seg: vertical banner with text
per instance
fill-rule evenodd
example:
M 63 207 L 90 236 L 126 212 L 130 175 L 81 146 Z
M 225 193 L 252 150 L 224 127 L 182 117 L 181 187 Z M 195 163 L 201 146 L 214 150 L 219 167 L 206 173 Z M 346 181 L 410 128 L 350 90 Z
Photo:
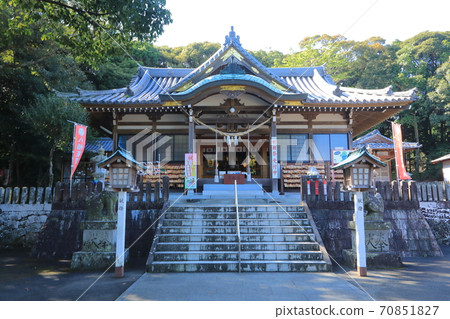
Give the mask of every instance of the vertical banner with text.
M 401 124 L 393 123 L 392 121 L 392 128 L 394 144 L 395 156 L 396 169 L 397 175 L 397 179 L 402 180 L 407 180 L 411 179 L 405 168 L 403 157 L 403 146 L 402 137 Z
M 275 178 L 279 178 L 279 171 L 278 158 L 278 154 L 277 137 L 272 137 L 271 140 L 271 164 L 272 178 L 277 179 Z
M 185 189 L 196 189 L 197 187 L 197 154 L 195 153 L 186 153 L 185 156 Z
M 70 180 L 72 180 L 73 175 L 81 159 L 82 155 L 84 151 L 86 140 L 87 130 L 87 126 L 82 125 L 77 123 L 74 123 L 74 136 L 73 141 L 72 160 L 71 169 Z

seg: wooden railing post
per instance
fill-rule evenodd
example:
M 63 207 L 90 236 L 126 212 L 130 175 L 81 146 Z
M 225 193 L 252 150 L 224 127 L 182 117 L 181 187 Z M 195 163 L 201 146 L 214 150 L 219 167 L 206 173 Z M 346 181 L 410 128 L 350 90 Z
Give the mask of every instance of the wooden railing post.
M 162 191 L 163 199 L 165 202 L 169 200 L 169 196 L 170 178 L 167 176 L 163 176 L 163 187 Z
M 403 181 L 401 183 L 401 192 L 402 192 L 401 196 L 401 200 L 403 201 L 407 201 L 409 200 L 408 183 L 409 182 Z
M 409 197 L 411 201 L 418 201 L 418 192 L 417 183 L 414 181 L 410 181 L 408 182 L 409 186 Z
M 159 202 L 160 198 L 160 183 L 158 180 L 156 183 L 155 181 L 154 188 L 154 199 L 155 203 L 158 202 Z
M 0 204 L 3 204 L 4 202 L 5 192 L 5 188 L 1 187 L 0 188 Z
M 145 184 L 146 200 L 147 203 L 151 203 L 152 200 L 151 199 L 152 195 L 151 197 L 152 190 L 151 188 L 151 184 L 152 183 L 148 182 L 146 183 Z
M 328 181 L 327 184 L 327 201 L 332 201 L 334 200 L 333 191 L 333 186 L 331 181 Z

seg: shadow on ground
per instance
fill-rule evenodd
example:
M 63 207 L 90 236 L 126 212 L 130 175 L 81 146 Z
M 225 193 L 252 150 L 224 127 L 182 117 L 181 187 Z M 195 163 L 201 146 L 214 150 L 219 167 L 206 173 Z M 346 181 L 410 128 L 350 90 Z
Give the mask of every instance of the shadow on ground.
M 114 268 L 106 273 L 90 288 L 89 288 L 103 273 L 98 271 L 82 272 L 70 271 L 70 260 L 38 260 L 29 257 L 29 251 L 0 251 L 0 301 L 62 301 L 77 300 L 108 301 L 115 300 L 127 289 L 144 273 L 145 265 L 145 259 L 133 259 L 126 268 L 125 276 L 121 278 L 114 278 Z
M 404 267 L 399 269 L 368 269 L 368 277 L 358 277 L 355 270 L 344 267 L 347 273 L 335 265 L 332 266 L 336 274 L 357 287 L 366 291 L 371 295 L 373 299 L 380 301 L 450 301 L 450 246 L 442 245 L 441 249 L 444 255 L 443 257 L 407 257 L 402 259 Z

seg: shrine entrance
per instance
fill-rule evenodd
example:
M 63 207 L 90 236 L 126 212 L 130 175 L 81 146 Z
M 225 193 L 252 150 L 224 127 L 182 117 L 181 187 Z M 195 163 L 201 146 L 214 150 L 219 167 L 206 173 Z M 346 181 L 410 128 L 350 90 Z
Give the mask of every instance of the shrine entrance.
M 199 164 L 202 178 L 214 178 L 217 173 L 221 180 L 225 174 L 236 174 L 241 173 L 246 174 L 250 173 L 251 178 L 266 178 L 269 176 L 268 157 L 268 142 L 256 142 L 251 141 L 252 146 L 248 146 L 248 141 L 240 141 L 236 146 L 233 144 L 229 145 L 222 140 L 218 140 L 217 145 L 205 145 L 200 147 L 200 156 L 201 160 Z

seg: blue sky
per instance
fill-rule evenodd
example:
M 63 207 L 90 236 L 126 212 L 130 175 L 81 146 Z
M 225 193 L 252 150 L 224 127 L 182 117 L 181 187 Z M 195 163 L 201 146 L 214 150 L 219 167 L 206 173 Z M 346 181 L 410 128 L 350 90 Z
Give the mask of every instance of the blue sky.
M 298 43 L 305 37 L 320 34 L 343 34 L 346 38 L 354 40 L 364 40 L 372 36 L 380 36 L 391 42 L 396 39 L 405 40 L 423 31 L 450 31 L 450 2 L 446 0 L 335 0 L 228 0 L 224 1 L 204 0 L 167 0 L 167 8 L 171 11 L 174 22 L 165 28 L 164 34 L 156 41 L 156 45 L 181 46 L 194 42 L 206 41 L 223 43 L 224 37 L 230 31 L 230 26 L 234 26 L 236 32 L 241 38 L 241 42 L 247 50 L 274 49 L 287 53 L 298 48 Z

